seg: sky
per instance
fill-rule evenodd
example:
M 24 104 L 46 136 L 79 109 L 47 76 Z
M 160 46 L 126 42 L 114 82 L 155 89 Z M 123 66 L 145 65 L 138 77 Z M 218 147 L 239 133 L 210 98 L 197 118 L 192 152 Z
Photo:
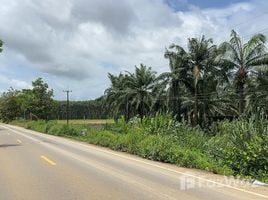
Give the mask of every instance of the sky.
M 44 0 L 40 1 L 34 0 L 0 0 L 0 39 L 4 41 L 3 51 L 0 55 L 0 93 L 12 87 L 16 89 L 31 88 L 31 82 L 41 76 L 54 91 L 55 99 L 64 100 L 65 96 L 64 90 L 68 88 L 72 90 L 70 100 L 84 100 L 93 99 L 104 94 L 104 90 L 110 85 L 107 75 L 108 72 L 115 74 L 122 72 L 134 70 L 134 66 L 143 63 L 159 73 L 169 70 L 168 62 L 164 57 L 165 48 L 174 43 L 186 47 L 188 37 L 199 37 L 204 34 L 207 38 L 213 38 L 215 45 L 228 40 L 231 30 L 234 29 L 246 40 L 255 33 L 260 32 L 266 35 L 268 31 L 268 26 L 266 22 L 268 18 L 268 0 L 262 0 Z

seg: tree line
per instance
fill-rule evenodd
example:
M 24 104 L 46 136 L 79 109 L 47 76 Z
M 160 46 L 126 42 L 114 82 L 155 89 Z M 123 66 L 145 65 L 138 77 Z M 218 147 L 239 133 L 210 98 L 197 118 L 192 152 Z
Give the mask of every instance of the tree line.
M 104 118 L 112 117 L 117 119 L 122 115 L 127 120 L 135 116 L 142 118 L 146 116 L 151 116 L 157 113 L 171 113 L 179 121 L 186 121 L 194 126 L 206 127 L 216 120 L 237 118 L 242 115 L 248 115 L 257 114 L 267 118 L 268 110 L 267 104 L 268 68 L 268 56 L 265 45 L 266 37 L 262 34 L 253 35 L 245 44 L 242 39 L 236 32 L 232 31 L 229 40 L 219 45 L 215 45 L 212 39 L 204 36 L 197 38 L 188 38 L 187 49 L 174 43 L 166 49 L 163 56 L 169 61 L 169 71 L 158 75 L 152 68 L 145 65 L 135 66 L 134 72 L 127 72 L 116 75 L 108 73 L 111 84 L 105 91 L 103 96 L 94 100 L 71 102 L 69 115 L 71 119 Z M 11 89 L 3 94 L 0 99 L 0 115 L 3 120 L 11 120 L 19 117 L 29 119 L 66 119 L 66 102 L 53 100 L 53 92 L 44 81 L 40 78 L 32 82 L 32 89 L 25 89 L 20 91 Z M 3 43 L 0 39 L 0 50 L 1 52 Z
M 58 101 L 53 99 L 53 90 L 49 89 L 48 84 L 44 82 L 40 77 L 32 82 L 32 89 L 15 90 L 11 88 L 6 92 L 3 93 L 0 98 L 0 117 L 4 122 L 8 122 L 16 119 L 37 120 L 62 120 L 66 119 L 67 113 L 66 101 Z M 69 106 L 69 115 L 70 119 L 98 119 L 107 118 L 108 114 L 108 110 L 103 107 L 104 103 L 102 97 L 95 100 L 83 101 L 70 101 Z

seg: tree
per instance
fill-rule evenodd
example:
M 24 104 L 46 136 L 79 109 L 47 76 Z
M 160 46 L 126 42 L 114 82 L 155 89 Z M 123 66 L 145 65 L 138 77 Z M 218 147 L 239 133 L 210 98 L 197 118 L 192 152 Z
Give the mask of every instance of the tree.
M 138 113 L 141 119 L 145 116 L 144 115 L 148 113 L 151 109 L 154 101 L 155 95 L 153 91 L 155 85 L 156 77 L 156 72 L 152 71 L 151 67 L 147 67 L 141 63 L 140 67 L 135 67 L 135 72 L 133 73 L 129 73 L 129 77 L 128 75 L 126 81 L 126 86 L 127 86 L 124 92 L 124 93 L 130 101 L 131 105 Z
M 127 120 L 131 117 L 138 114 L 142 119 L 144 115 L 151 111 L 155 101 L 154 101 L 157 95 L 157 90 L 155 86 L 156 80 L 156 73 L 152 71 L 150 67 L 149 68 L 142 64 L 141 63 L 140 67 L 135 67 L 135 72 L 133 73 L 128 72 L 125 74 L 120 73 L 119 76 L 111 75 L 113 74 L 107 74 L 111 82 L 111 86 L 105 91 L 106 95 L 107 102 L 112 110 L 114 110 L 115 115 L 118 117 L 118 114 L 123 114 Z
M 127 121 L 130 117 L 130 106 L 127 95 L 125 95 L 126 83 L 126 79 L 128 75 L 120 73 L 118 76 L 114 75 L 113 75 L 109 73 L 108 76 L 111 82 L 111 86 L 109 88 L 105 90 L 106 98 L 106 102 L 109 106 L 109 108 L 113 114 L 115 118 L 117 118 L 121 115 L 124 115 L 125 119 L 127 119 Z
M 241 37 L 233 30 L 232 30 L 229 42 L 225 42 L 221 44 L 220 49 L 222 53 L 222 60 L 230 66 L 230 70 L 231 74 L 234 78 L 234 84 L 237 90 L 239 101 L 239 112 L 240 114 L 244 113 L 245 105 L 245 88 L 246 82 L 251 74 L 255 71 L 255 67 L 259 66 L 260 67 L 267 66 L 268 60 L 268 55 L 265 50 L 265 45 L 266 39 L 263 34 L 257 34 L 251 37 L 248 42 L 243 44 Z
M 17 98 L 19 94 L 19 91 L 15 90 L 12 88 L 11 87 L 8 91 L 8 92 L 3 93 L 0 100 L 0 115 L 3 122 L 9 122 L 16 119 L 16 117 L 18 117 L 21 112 L 20 106 Z
M 261 69 L 257 69 L 256 77 L 252 77 L 250 81 L 248 81 L 248 91 L 246 96 L 246 100 L 245 113 L 249 115 L 255 114 L 256 115 L 263 117 L 268 118 L 268 109 L 267 104 L 268 106 L 268 100 L 267 91 L 266 89 L 268 85 L 268 71 L 267 69 L 259 68 Z
M 185 50 L 181 47 L 177 45 L 173 44 L 168 48 L 171 50 L 166 50 L 165 54 L 164 55 L 165 58 L 169 59 L 169 64 L 170 72 L 165 72 L 160 75 L 159 78 L 163 80 L 163 88 L 164 90 L 167 84 L 168 86 L 168 100 L 169 110 L 176 116 L 179 121 L 181 121 L 181 96 L 180 91 L 181 87 L 180 85 L 181 83 L 186 84 L 187 82 L 187 75 L 189 67 L 188 62 L 189 57 Z
M 207 120 L 208 113 L 213 113 L 216 107 L 213 107 L 213 103 L 217 87 L 224 78 L 224 71 L 218 67 L 218 64 L 215 60 L 217 56 L 217 47 L 213 44 L 212 39 L 206 39 L 203 35 L 200 39 L 196 38 L 192 38 L 188 39 L 188 52 L 178 45 L 173 45 L 169 48 L 173 51 L 166 50 L 165 57 L 169 59 L 170 72 L 163 73 L 160 77 L 168 81 L 169 101 L 170 109 L 177 117 L 180 121 L 182 113 L 187 120 L 189 116 L 194 125 L 200 124 Z
M 188 39 L 188 46 L 190 59 L 189 62 L 190 67 L 192 71 L 192 80 L 194 91 L 194 124 L 197 125 L 198 123 L 198 104 L 199 98 L 202 94 L 200 90 L 202 90 L 202 86 L 200 86 L 200 80 L 204 83 L 212 77 L 207 76 L 212 73 L 215 76 L 216 71 L 218 71 L 215 65 L 214 64 L 214 59 L 216 58 L 217 52 L 217 48 L 214 44 L 213 46 L 213 41 L 210 37 L 210 39 L 206 39 L 204 35 L 200 39 L 194 38 Z M 204 108 L 203 110 L 203 115 L 204 113 Z
M 48 84 L 43 81 L 42 78 L 39 78 L 32 82 L 33 89 L 27 89 L 23 90 L 19 98 L 22 106 L 23 110 L 27 112 L 32 116 L 37 119 L 44 119 L 46 120 L 50 118 L 54 104 L 54 102 L 52 98 L 53 96 L 53 90 L 49 90 L 48 85 Z

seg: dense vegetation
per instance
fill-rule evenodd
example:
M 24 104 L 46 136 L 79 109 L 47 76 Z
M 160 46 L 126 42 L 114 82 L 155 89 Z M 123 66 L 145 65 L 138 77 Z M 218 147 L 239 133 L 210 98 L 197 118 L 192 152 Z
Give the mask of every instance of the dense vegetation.
M 66 102 L 52 100 L 53 91 L 48 89 L 48 85 L 39 79 L 33 82 L 33 89 L 18 91 L 12 89 L 2 95 L 0 101 L 0 114 L 3 121 L 7 122 L 20 118 L 28 119 L 28 121 L 12 121 L 13 124 L 24 126 L 31 129 L 51 134 L 66 136 L 118 150 L 135 154 L 149 159 L 172 163 L 182 166 L 203 169 L 222 174 L 247 176 L 268 182 L 268 103 L 267 93 L 268 79 L 268 55 L 265 47 L 266 37 L 261 34 L 254 35 L 245 44 L 236 32 L 232 31 L 229 41 L 218 45 L 213 44 L 213 40 L 204 37 L 188 39 L 187 49 L 173 43 L 165 52 L 164 56 L 169 62 L 169 71 L 158 75 L 152 68 L 145 65 L 136 66 L 134 72 L 125 72 L 118 75 L 108 74 L 111 84 L 103 96 L 95 100 L 80 102 L 71 102 L 70 118 L 107 118 L 111 116 L 116 120 L 116 124 L 111 124 L 99 129 L 81 125 L 73 125 L 68 126 L 48 119 L 64 119 L 66 114 Z
M 215 125 L 213 133 L 209 135 L 200 129 L 191 127 L 186 124 L 180 123 L 169 115 L 157 115 L 154 117 L 145 117 L 142 121 L 138 118 L 132 118 L 128 123 L 121 117 L 116 124 L 109 124 L 98 130 L 87 125 L 75 124 L 71 124 L 69 127 L 65 124 L 59 123 L 56 121 L 13 121 L 12 124 L 22 126 L 37 131 L 55 135 L 68 137 L 82 141 L 107 147 L 113 149 L 135 154 L 148 159 L 170 163 L 185 167 L 201 169 L 225 175 L 241 175 L 251 178 L 260 180 L 268 183 L 268 148 L 267 144 L 268 140 L 268 126 L 267 122 L 257 120 L 253 118 L 236 120 L 232 122 L 223 121 Z
M 70 119 L 103 119 L 110 118 L 110 114 L 106 106 L 105 105 L 105 101 L 104 97 L 100 97 L 94 100 L 82 101 L 70 101 L 69 106 L 69 115 Z M 66 119 L 66 111 L 67 113 L 66 106 L 66 101 L 55 101 L 55 109 L 53 110 L 53 114 L 52 119 L 58 119 L 63 120 L 61 119 Z
M 53 100 L 53 90 L 49 90 L 47 83 L 43 82 L 42 78 L 38 78 L 38 79 L 32 82 L 32 89 L 15 90 L 11 88 L 6 92 L 3 93 L 0 98 L 0 115 L 1 119 L 5 122 L 9 122 L 19 118 L 23 119 L 40 120 L 48 120 L 57 119 L 59 120 L 66 119 L 67 108 L 66 107 L 66 101 L 61 101 Z M 84 101 L 70 101 L 69 106 L 69 115 L 70 119 L 106 119 L 109 115 L 108 110 L 105 106 L 103 96 L 94 100 Z
M 53 96 L 53 90 L 49 90 L 48 84 L 43 82 L 42 78 L 39 78 L 32 82 L 32 89 L 24 89 L 21 91 L 11 88 L 6 92 L 2 94 L 0 101 L 0 116 L 4 122 L 8 122 L 13 120 L 19 117 L 33 119 L 37 120 L 42 119 L 49 120 L 52 115 L 52 111 L 55 107 L 55 103 L 52 98 Z
M 188 51 L 179 45 L 173 44 L 166 51 L 164 55 L 169 61 L 170 71 L 159 75 L 159 76 L 149 67 L 143 65 L 136 67 L 134 73 L 128 72 L 117 75 L 108 74 L 112 84 L 105 92 L 108 104 L 116 117 L 124 115 L 127 120 L 137 115 L 142 118 L 145 115 L 149 116 L 159 112 L 170 112 L 180 121 L 184 120 L 193 125 L 198 125 L 204 128 L 209 127 L 213 121 L 224 118 L 233 119 L 239 116 L 244 115 L 250 116 L 254 113 L 261 113 L 265 118 L 268 114 L 267 109 L 264 105 L 268 103 L 267 93 L 268 79 L 268 55 L 265 49 L 265 37 L 261 34 L 254 35 L 249 41 L 243 44 L 242 40 L 236 32 L 232 30 L 230 41 L 222 43 L 218 46 L 214 45 L 212 39 L 206 39 L 204 36 L 199 39 L 191 37 L 188 41 Z

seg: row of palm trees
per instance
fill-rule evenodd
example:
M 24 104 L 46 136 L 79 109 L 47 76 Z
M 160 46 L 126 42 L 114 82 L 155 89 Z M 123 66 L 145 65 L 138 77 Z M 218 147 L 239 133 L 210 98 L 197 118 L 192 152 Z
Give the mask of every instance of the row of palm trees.
M 266 39 L 264 35 L 260 34 L 253 35 L 245 44 L 235 31 L 232 31 L 228 42 L 224 42 L 218 46 L 213 44 L 213 40 L 204 38 L 206 37 L 188 39 L 188 48 L 186 49 L 173 43 L 165 52 L 164 57 L 169 60 L 170 71 L 163 73 L 158 76 L 151 68 L 141 64 L 140 67 L 136 67 L 133 73 L 128 72 L 117 75 L 108 74 L 111 85 L 105 92 L 106 102 L 115 117 L 122 115 L 127 119 L 137 115 L 142 118 L 146 115 L 152 115 L 158 112 L 171 112 L 179 121 L 186 120 L 194 125 L 207 126 L 213 120 L 222 118 L 235 117 L 244 114 L 261 113 L 267 114 L 267 110 L 264 105 L 268 102 L 267 96 L 268 80 L 268 55 L 265 48 Z

